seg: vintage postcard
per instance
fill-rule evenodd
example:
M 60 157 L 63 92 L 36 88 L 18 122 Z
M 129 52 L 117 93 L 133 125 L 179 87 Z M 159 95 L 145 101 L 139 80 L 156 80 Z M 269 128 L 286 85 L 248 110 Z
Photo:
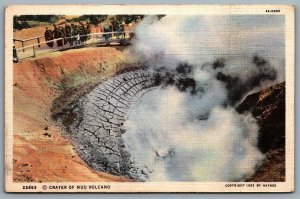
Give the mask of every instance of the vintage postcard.
M 294 7 L 289 5 L 15 5 L 6 8 L 5 49 L 5 188 L 7 192 L 218 192 L 294 192 L 294 32 Z

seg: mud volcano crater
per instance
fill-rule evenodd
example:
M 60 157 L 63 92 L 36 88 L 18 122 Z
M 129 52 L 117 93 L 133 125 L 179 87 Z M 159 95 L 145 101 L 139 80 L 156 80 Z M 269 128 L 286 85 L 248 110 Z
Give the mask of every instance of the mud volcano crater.
M 204 88 L 198 85 L 194 79 L 189 75 L 192 70 L 192 66 L 185 64 L 181 64 L 173 70 L 167 69 L 163 67 L 155 70 L 150 70 L 146 67 L 134 67 L 129 70 L 119 71 L 112 77 L 107 80 L 72 90 L 68 90 L 54 102 L 52 109 L 52 118 L 60 124 L 65 130 L 66 136 L 72 140 L 75 149 L 80 157 L 91 167 L 96 170 L 105 172 L 120 176 L 124 176 L 139 181 L 148 181 L 152 171 L 144 167 L 135 161 L 125 143 L 123 134 L 127 132 L 124 123 L 128 120 L 130 112 L 141 98 L 145 94 L 154 89 L 162 89 L 170 85 L 174 86 L 181 92 L 185 92 L 191 95 L 201 95 Z M 229 93 L 236 93 L 240 96 L 245 90 L 242 84 L 237 91 L 231 92 L 229 84 L 233 79 L 218 79 L 221 73 L 216 73 L 217 80 L 224 83 L 228 87 Z M 197 117 L 198 121 L 207 120 L 209 113 Z M 237 103 L 235 99 L 229 96 L 229 104 Z M 242 108 L 244 103 L 237 107 L 237 112 L 243 112 Z M 270 149 L 263 150 L 260 142 L 258 148 L 264 153 Z M 260 141 L 265 133 L 261 131 L 259 137 Z M 156 155 L 162 158 L 168 158 L 163 156 L 156 152 Z M 255 118 L 259 120 L 254 113 L 252 113 Z M 211 65 L 214 70 L 218 68 Z M 260 128 L 263 128 L 263 124 L 260 124 Z M 167 153 L 169 156 L 173 153 Z M 273 79 L 272 75 L 269 79 Z
M 176 85 L 179 90 L 184 91 L 188 90 L 194 93 L 195 83 L 184 75 L 189 70 L 187 65 L 183 65 L 176 71 L 176 75 L 165 71 L 164 68 L 151 72 L 144 67 L 140 67 L 117 72 L 116 75 L 100 83 L 81 88 L 68 90 L 54 102 L 52 109 L 52 118 L 59 123 L 65 130 L 66 136 L 71 139 L 78 154 L 86 163 L 94 169 L 121 176 L 125 176 L 138 181 L 143 181 L 147 179 L 148 175 L 131 160 L 131 156 L 126 149 L 122 135 L 127 132 L 123 125 L 128 116 L 128 112 L 132 107 L 147 91 L 160 88 L 158 86 Z
M 152 75 L 148 72 L 144 70 L 137 70 L 119 74 L 96 86 L 88 93 L 82 96 L 60 114 L 53 116 L 62 122 L 67 131 L 68 137 L 72 140 L 78 154 L 88 165 L 97 170 L 136 179 L 138 177 L 131 171 L 134 166 L 130 159 L 130 154 L 126 152 L 124 143 L 122 139 L 122 135 L 125 131 L 123 125 L 126 120 L 127 112 L 137 99 L 150 88 L 155 86 Z

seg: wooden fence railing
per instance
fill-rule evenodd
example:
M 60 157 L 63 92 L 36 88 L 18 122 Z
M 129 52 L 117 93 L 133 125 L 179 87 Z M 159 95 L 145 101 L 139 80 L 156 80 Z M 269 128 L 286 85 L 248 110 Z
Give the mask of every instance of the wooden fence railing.
M 122 44 L 130 44 L 130 40 L 132 39 L 134 31 L 126 31 L 124 32 L 110 32 L 92 33 L 85 35 L 78 35 L 69 37 L 59 38 L 47 41 L 41 41 L 41 38 L 44 38 L 44 36 L 39 36 L 27 39 L 21 40 L 23 39 L 13 39 L 14 43 L 17 42 L 21 42 L 21 47 L 15 49 L 17 58 L 17 60 L 20 60 L 31 57 L 36 57 L 39 53 L 51 52 L 75 47 L 80 46 L 86 46 L 91 45 L 93 46 L 103 44 L 109 44 L 113 43 Z M 37 42 L 29 45 L 25 45 L 25 42 L 31 41 L 36 40 Z M 48 47 L 46 43 L 51 42 L 55 43 L 53 47 Z M 61 40 L 63 45 L 58 47 L 57 42 Z M 81 41 L 81 37 L 86 37 L 86 41 Z M 71 40 L 72 44 L 69 44 Z
M 14 42 L 21 42 L 22 48 L 23 46 L 23 51 L 25 51 L 24 44 L 26 42 L 34 40 L 37 40 L 38 47 L 40 47 L 40 38 L 44 38 L 44 35 L 40 35 L 42 36 L 39 36 L 27 39 L 13 39 Z

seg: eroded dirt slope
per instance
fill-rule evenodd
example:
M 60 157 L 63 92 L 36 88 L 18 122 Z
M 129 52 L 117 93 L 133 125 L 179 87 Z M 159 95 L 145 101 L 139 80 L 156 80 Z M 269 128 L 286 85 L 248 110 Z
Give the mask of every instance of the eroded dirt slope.
M 14 97 L 13 106 L 14 137 L 13 164 L 14 165 L 13 174 L 14 181 L 33 181 L 37 182 L 56 181 L 128 181 L 128 179 L 111 175 L 101 172 L 97 172 L 88 167 L 76 154 L 70 141 L 63 136 L 60 129 L 51 119 L 51 108 L 54 100 L 63 93 L 74 88 L 83 87 L 89 84 L 96 83 L 105 78 L 112 76 L 119 70 L 125 67 L 129 61 L 126 57 L 126 53 L 120 51 L 115 48 L 106 47 L 102 48 L 86 48 L 53 53 L 51 55 L 24 61 L 14 65 L 13 90 Z

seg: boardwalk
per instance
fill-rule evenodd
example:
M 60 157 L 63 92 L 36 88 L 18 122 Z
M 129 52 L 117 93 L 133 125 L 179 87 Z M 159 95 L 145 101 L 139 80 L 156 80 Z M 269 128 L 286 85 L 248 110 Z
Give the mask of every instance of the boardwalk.
M 133 32 L 127 31 L 125 32 L 111 32 L 93 33 L 86 35 L 82 35 L 79 37 L 87 37 L 87 40 L 84 42 L 77 41 L 76 36 L 56 39 L 49 41 L 45 41 L 41 42 L 39 41 L 44 40 L 44 36 L 40 36 L 23 40 L 14 38 L 14 43 L 20 42 L 22 47 L 16 49 L 16 53 L 18 61 L 28 58 L 33 58 L 39 55 L 46 53 L 75 48 L 81 47 L 111 45 L 125 45 L 130 44 L 131 40 L 133 36 Z M 53 48 L 49 48 L 46 43 L 51 41 L 55 42 Z M 65 41 L 70 39 L 76 40 L 71 46 L 69 42 L 64 43 Z M 57 41 L 62 40 L 64 44 L 63 46 L 57 46 Z M 35 40 L 37 42 L 33 44 L 27 45 L 26 46 L 26 42 Z M 109 34 L 112 35 L 108 40 L 103 37 Z

